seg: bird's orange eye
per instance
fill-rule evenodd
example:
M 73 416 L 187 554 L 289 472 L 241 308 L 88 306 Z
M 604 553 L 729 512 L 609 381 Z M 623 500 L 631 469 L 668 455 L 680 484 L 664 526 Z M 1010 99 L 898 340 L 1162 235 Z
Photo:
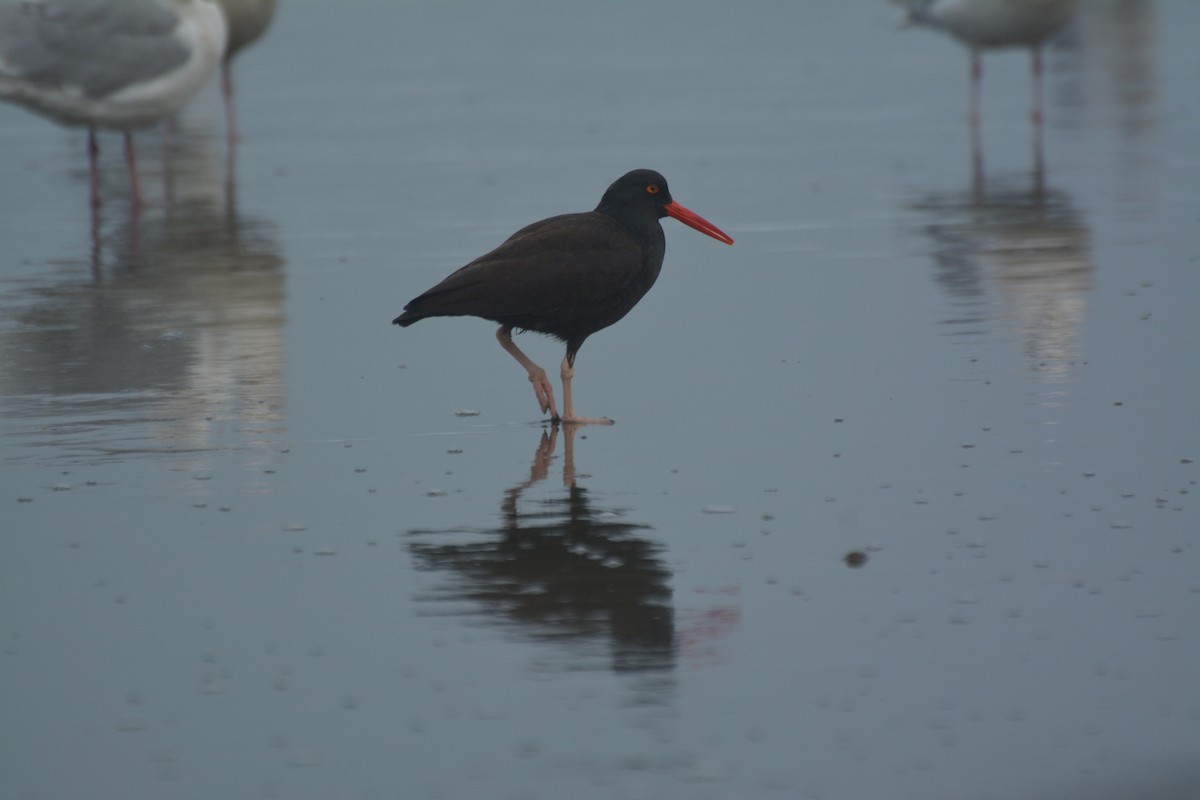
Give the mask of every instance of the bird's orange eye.
M 646 186 L 646 192 L 650 194 L 656 194 L 660 191 L 660 187 L 656 184 L 650 184 Z

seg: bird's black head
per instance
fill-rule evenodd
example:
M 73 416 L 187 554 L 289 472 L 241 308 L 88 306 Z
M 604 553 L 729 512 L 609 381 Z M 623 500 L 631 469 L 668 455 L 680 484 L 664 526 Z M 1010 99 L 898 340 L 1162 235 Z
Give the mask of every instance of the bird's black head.
M 627 222 L 635 227 L 666 216 L 670 216 L 703 233 L 728 244 L 733 244 L 733 240 L 714 225 L 673 200 L 665 178 L 657 171 L 646 169 L 637 169 L 626 174 L 609 186 L 597 207 L 597 211 Z
M 658 219 L 668 215 L 665 207 L 673 201 L 665 178 L 657 171 L 646 169 L 638 169 L 627 173 L 609 186 L 601 200 L 597 210 L 606 211 L 619 209 L 622 214 L 634 213 L 639 216 L 647 216 Z

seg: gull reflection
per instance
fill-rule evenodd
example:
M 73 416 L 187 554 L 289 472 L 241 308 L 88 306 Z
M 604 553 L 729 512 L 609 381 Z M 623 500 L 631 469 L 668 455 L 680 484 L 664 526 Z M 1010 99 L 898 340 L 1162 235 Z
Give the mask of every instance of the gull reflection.
M 90 261 L 43 264 L 22 281 L 8 280 L 0 310 L 0 399 L 13 441 L 32 446 L 52 445 L 67 457 L 109 461 L 131 453 L 206 452 L 229 447 L 221 432 L 238 431 L 233 447 L 272 434 L 281 425 L 283 404 L 283 328 L 284 273 L 271 224 L 231 213 L 224 202 L 186 182 L 197 173 L 182 170 L 179 199 L 151 218 L 136 209 L 96 230 Z M 218 180 L 217 198 L 224 197 Z
M 1071 128 L 1101 125 L 1115 129 L 1126 146 L 1121 158 L 1130 158 L 1153 138 L 1160 96 L 1160 80 L 1156 73 L 1164 27 L 1154 0 L 1112 0 L 1081 4 L 1079 26 L 1062 54 L 1065 61 L 1058 105 L 1062 108 L 1062 119 Z
M 660 700 L 663 687 L 652 675 L 676 667 L 677 641 L 669 571 L 660 557 L 661 546 L 639 535 L 647 527 L 625 520 L 619 508 L 598 508 L 591 494 L 577 482 L 574 461 L 575 426 L 554 426 L 542 432 L 529 475 L 504 493 L 500 503 L 501 526 L 494 530 L 410 530 L 410 548 L 421 568 L 450 572 L 453 577 L 422 599 L 430 613 L 459 614 L 509 628 L 523 639 L 556 645 L 558 655 L 567 654 L 565 669 L 595 668 L 647 674 L 651 681 L 640 688 Z M 565 492 L 529 498 L 530 489 L 548 476 L 560 434 L 565 438 L 562 471 Z
M 963 193 L 934 193 L 912 205 L 925 218 L 933 218 L 923 229 L 932 241 L 936 280 L 952 298 L 956 314 L 945 322 L 958 334 L 989 333 L 997 322 L 1019 335 L 1030 370 L 1041 382 L 1058 383 L 1069 379 L 1079 359 L 1079 335 L 1094 274 L 1090 229 L 1066 192 L 1044 188 L 1038 175 L 1031 189 L 1007 188 L 1002 183 L 986 190 L 978 185 Z

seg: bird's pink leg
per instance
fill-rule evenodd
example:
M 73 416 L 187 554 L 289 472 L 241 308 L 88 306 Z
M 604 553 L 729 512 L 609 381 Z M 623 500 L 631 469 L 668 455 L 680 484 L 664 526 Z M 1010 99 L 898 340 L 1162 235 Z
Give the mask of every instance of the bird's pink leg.
M 552 386 L 543 369 L 537 365 L 522 352 L 512 340 L 511 335 L 512 328 L 508 326 L 502 326 L 496 331 L 496 336 L 501 346 L 521 364 L 526 370 L 530 381 L 533 385 L 540 407 L 543 413 L 549 412 L 553 420 L 559 419 Z
M 221 67 L 221 90 L 225 108 L 227 124 L 227 145 L 230 149 L 234 148 L 239 140 L 236 121 L 234 102 L 234 90 L 231 65 L 227 62 Z
M 971 49 L 971 76 L 969 121 L 971 125 L 977 127 L 980 123 L 981 91 L 981 85 L 983 70 L 981 53 L 979 49 Z
M 98 208 L 102 203 L 99 185 L 99 170 L 98 161 L 99 151 L 95 127 L 89 125 L 88 132 L 88 148 L 90 191 L 90 201 L 93 208 Z
M 1043 65 L 1041 47 L 1036 44 L 1032 49 L 1033 106 L 1032 113 L 1032 120 L 1034 125 L 1040 127 L 1044 120 L 1043 107 Z
M 572 381 L 574 373 L 569 357 L 564 357 L 562 362 L 560 375 L 562 380 L 564 404 L 564 415 L 561 421 L 566 424 L 598 424 L 609 425 L 613 424 L 613 420 L 606 418 L 586 418 L 578 417 L 574 411 L 572 389 Z
M 125 156 L 130 179 L 131 199 L 133 207 L 139 207 L 143 205 L 144 201 L 141 192 L 137 174 L 136 157 L 132 131 L 127 130 L 124 134 Z

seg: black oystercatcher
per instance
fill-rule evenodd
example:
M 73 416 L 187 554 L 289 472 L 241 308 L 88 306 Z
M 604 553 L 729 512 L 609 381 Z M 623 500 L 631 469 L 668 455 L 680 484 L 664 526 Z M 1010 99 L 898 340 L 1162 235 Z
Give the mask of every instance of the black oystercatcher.
M 582 419 L 575 414 L 571 388 L 575 356 L 587 337 L 623 318 L 651 288 L 660 272 L 666 244 L 659 220 L 667 215 L 728 245 L 734 241 L 715 226 L 673 200 L 664 177 L 656 171 L 641 169 L 627 173 L 608 187 L 595 211 L 555 216 L 522 228 L 497 248 L 456 271 L 433 288 L 408 303 L 394 323 L 405 327 L 430 316 L 477 316 L 501 324 L 496 334 L 501 345 L 526 369 L 542 411 L 565 423 L 612 423 L 607 419 Z M 564 414 L 559 416 L 551 384 L 543 369 L 530 360 L 511 339 L 513 328 L 552 335 L 566 343 L 566 353 L 561 365 Z

